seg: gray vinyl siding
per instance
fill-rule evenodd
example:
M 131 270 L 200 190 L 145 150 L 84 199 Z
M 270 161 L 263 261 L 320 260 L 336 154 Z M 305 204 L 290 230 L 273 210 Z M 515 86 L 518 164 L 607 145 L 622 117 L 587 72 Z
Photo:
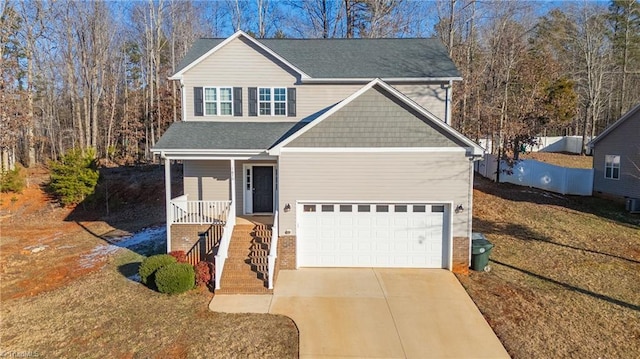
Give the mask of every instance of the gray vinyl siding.
M 362 88 L 365 84 L 300 84 L 298 75 L 276 59 L 245 39 L 239 38 L 230 42 L 225 46 L 184 73 L 183 78 L 185 101 L 186 121 L 274 121 L 278 122 L 289 121 L 298 121 L 341 101 Z M 205 86 L 224 87 L 242 87 L 243 117 L 227 116 L 194 116 L 194 87 L 207 87 Z M 248 99 L 248 87 L 296 87 L 296 116 L 249 116 Z M 445 108 L 444 97 L 439 85 L 427 85 L 414 84 L 410 85 L 399 85 L 395 88 L 407 90 L 410 94 L 408 96 L 438 117 L 443 119 Z
M 594 178 L 594 191 L 618 196 L 634 198 L 640 198 L 640 172 L 637 167 L 640 167 L 640 110 L 631 118 L 629 118 L 595 144 L 593 156 Z M 620 155 L 620 179 L 609 179 L 605 178 L 605 155 Z
M 419 105 L 426 109 L 442 121 L 445 117 L 446 113 L 446 107 L 445 103 L 446 97 L 446 90 L 441 88 L 440 84 L 396 84 L 392 86 L 411 99 Z
M 286 213 L 280 209 L 280 233 L 284 234 L 288 229 L 294 235 L 296 231 L 296 201 L 376 201 L 453 202 L 454 208 L 461 203 L 466 210 L 458 214 L 453 213 L 453 236 L 469 236 L 471 221 L 470 185 L 472 181 L 470 167 L 472 162 L 462 153 L 304 153 L 284 152 L 280 154 L 279 165 L 280 188 L 279 197 L 279 209 L 285 208 L 285 204 L 291 204 L 292 210 Z
M 188 195 L 188 200 L 228 200 L 230 197 L 230 188 L 229 184 L 230 172 L 230 168 L 229 161 L 197 160 L 184 161 L 183 167 L 184 171 L 184 179 L 183 184 L 184 190 L 184 194 Z
M 288 147 L 453 147 L 464 146 L 464 144 L 458 144 L 448 137 L 421 114 L 395 98 L 381 91 L 377 87 L 373 87 L 290 143 Z
M 184 171 L 184 194 L 188 194 L 188 200 L 231 200 L 230 173 L 230 160 L 186 160 L 183 165 Z M 255 161 L 235 160 L 235 167 L 236 189 L 236 214 L 241 215 L 244 210 L 244 189 L 243 185 L 245 173 L 243 173 L 243 164 L 250 163 L 256 165 L 277 163 L 274 161 Z

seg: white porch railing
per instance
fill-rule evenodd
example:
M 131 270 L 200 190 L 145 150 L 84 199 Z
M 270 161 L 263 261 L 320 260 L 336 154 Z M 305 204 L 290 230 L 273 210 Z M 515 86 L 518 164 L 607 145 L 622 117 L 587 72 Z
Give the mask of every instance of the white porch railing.
M 276 210 L 274 216 L 274 220 L 272 228 L 272 236 L 270 244 L 270 249 L 268 257 L 268 289 L 273 289 L 274 280 L 275 272 L 275 266 L 277 257 L 278 239 L 278 210 Z
M 187 195 L 174 198 L 170 202 L 169 220 L 171 224 L 222 224 L 226 223 L 229 217 L 231 207 L 231 201 L 191 201 L 187 200 Z
M 236 214 L 235 205 L 230 207 L 226 223 L 224 226 L 223 233 L 219 246 L 218 252 L 215 256 L 215 289 L 220 289 L 220 285 L 226 259 L 228 254 L 228 250 L 230 242 L 236 221 Z

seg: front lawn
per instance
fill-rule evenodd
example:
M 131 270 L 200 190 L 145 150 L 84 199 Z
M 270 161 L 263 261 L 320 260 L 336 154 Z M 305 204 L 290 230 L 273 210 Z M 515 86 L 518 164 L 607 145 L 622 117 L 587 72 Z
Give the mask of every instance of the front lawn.
M 154 166 L 109 169 L 103 175 L 109 186 L 111 212 L 105 213 L 105 203 L 95 207 L 62 208 L 53 204 L 42 190 L 49 174 L 43 169 L 29 169 L 29 185 L 22 193 L 0 198 L 0 356 L 51 358 L 222 358 L 255 357 L 287 358 L 298 357 L 298 331 L 293 321 L 286 317 L 266 314 L 225 314 L 212 312 L 207 308 L 213 294 L 196 290 L 174 296 L 160 294 L 132 280 L 143 257 L 139 253 L 152 253 L 164 247 L 164 228 L 150 226 L 164 222 L 164 195 L 163 168 Z M 173 185 L 180 189 L 181 182 Z
M 144 286 L 127 278 L 136 272 L 136 264 L 143 258 L 123 248 L 104 269 L 75 281 L 68 285 L 37 296 L 6 301 L 2 303 L 2 352 L 37 353 L 39 357 L 58 358 L 233 358 L 241 357 L 270 358 L 294 358 L 298 356 L 298 332 L 294 322 L 287 317 L 267 314 L 227 314 L 211 312 L 207 307 L 212 295 L 205 291 L 192 291 L 178 296 L 169 296 L 152 291 Z
M 567 357 L 590 358 L 634 358 L 640 355 L 640 216 L 626 213 L 622 204 L 596 198 L 558 195 L 539 190 L 507 184 L 498 185 L 483 179 L 477 179 L 474 192 L 474 231 L 483 232 L 496 246 L 491 256 L 492 271 L 488 273 L 473 273 L 459 278 L 513 358 L 548 358 Z

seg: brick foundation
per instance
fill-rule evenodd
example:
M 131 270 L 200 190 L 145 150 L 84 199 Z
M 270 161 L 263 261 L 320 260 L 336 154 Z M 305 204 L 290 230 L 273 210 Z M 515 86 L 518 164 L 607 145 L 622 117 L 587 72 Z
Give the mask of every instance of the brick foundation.
M 278 240 L 278 261 L 279 269 L 296 269 L 296 236 L 288 236 L 280 236 Z
M 460 274 L 468 274 L 470 265 L 469 260 L 469 252 L 470 248 L 469 243 L 469 237 L 453 237 L 452 266 L 452 272 Z
M 222 226 L 187 224 L 175 224 L 171 226 L 171 251 L 183 251 L 192 256 L 196 256 L 192 260 L 197 261 L 204 260 L 213 261 L 212 256 L 216 254 L 218 244 L 222 234 Z

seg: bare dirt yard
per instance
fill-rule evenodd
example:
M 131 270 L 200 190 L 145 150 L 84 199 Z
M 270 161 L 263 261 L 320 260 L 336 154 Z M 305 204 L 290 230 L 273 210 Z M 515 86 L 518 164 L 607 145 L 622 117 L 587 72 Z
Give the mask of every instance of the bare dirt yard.
M 29 170 L 29 184 L 22 194 L 2 194 L 0 198 L 0 316 L 0 354 L 46 357 L 175 358 L 233 357 L 267 357 L 282 358 L 298 356 L 298 330 L 290 319 L 282 316 L 247 314 L 242 315 L 213 313 L 207 309 L 212 295 L 208 290 L 197 290 L 176 296 L 166 296 L 150 290 L 132 279 L 143 256 L 129 249 L 111 245 L 110 239 L 130 234 L 164 222 L 164 190 L 163 169 L 157 166 L 102 169 L 101 183 L 94 196 L 75 208 L 62 208 L 53 202 L 42 189 L 49 175 L 45 169 Z M 176 173 L 173 188 L 180 188 L 180 174 Z
M 623 204 L 597 198 L 558 195 L 539 190 L 507 184 L 497 184 L 478 177 L 474 192 L 474 231 L 483 232 L 496 246 L 491 254 L 491 273 L 474 272 L 459 279 L 509 352 L 515 358 L 639 358 L 640 352 L 640 216 L 625 212 Z

